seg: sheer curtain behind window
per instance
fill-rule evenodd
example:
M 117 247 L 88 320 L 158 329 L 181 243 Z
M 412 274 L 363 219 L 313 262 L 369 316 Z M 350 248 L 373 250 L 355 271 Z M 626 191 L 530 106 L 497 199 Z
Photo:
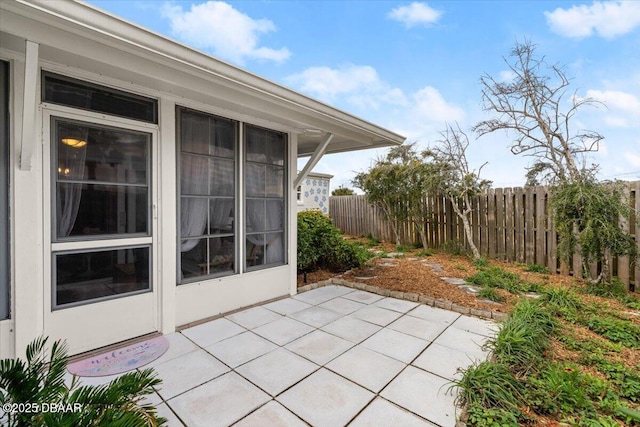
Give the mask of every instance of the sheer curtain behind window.
M 79 147 L 73 147 L 62 143 L 62 139 L 70 133 L 79 139 L 87 142 L 87 144 L 91 143 L 88 139 L 88 129 L 80 126 L 61 122 L 57 122 L 58 163 L 57 170 L 58 181 L 67 180 L 81 180 L 86 178 L 85 160 L 86 156 L 87 145 Z M 56 203 L 56 217 L 57 235 L 61 237 L 69 236 L 74 226 L 77 216 L 82 194 L 82 188 L 83 184 L 78 183 L 60 182 L 58 184 Z

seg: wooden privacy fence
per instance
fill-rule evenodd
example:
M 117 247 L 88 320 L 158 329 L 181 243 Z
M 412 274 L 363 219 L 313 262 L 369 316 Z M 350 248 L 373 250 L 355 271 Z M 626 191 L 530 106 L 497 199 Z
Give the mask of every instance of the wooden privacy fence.
M 472 201 L 473 209 L 471 224 L 475 243 L 483 256 L 509 261 L 546 266 L 550 271 L 565 274 L 572 274 L 581 272 L 581 256 L 575 255 L 569 267 L 561 263 L 557 255 L 558 236 L 549 209 L 549 191 L 547 187 L 535 187 L 490 189 Z M 342 232 L 356 236 L 367 235 L 385 241 L 395 242 L 395 236 L 389 222 L 385 220 L 381 211 L 367 202 L 366 196 L 330 196 L 330 215 L 333 222 Z M 446 198 L 433 196 L 424 201 L 427 213 L 426 226 L 429 247 L 438 248 L 455 240 L 468 249 L 462 223 L 455 213 L 450 202 Z M 634 266 L 629 257 L 612 257 L 610 261 L 612 274 L 616 276 L 632 290 L 640 291 L 640 263 Z M 399 225 L 400 243 L 411 244 L 421 241 L 414 228 L 408 221 Z M 640 181 L 628 183 L 627 192 L 629 202 L 636 212 L 640 212 Z M 640 251 L 640 223 L 633 217 L 621 219 L 622 225 L 634 238 Z M 592 270 L 597 273 L 599 266 L 592 265 Z

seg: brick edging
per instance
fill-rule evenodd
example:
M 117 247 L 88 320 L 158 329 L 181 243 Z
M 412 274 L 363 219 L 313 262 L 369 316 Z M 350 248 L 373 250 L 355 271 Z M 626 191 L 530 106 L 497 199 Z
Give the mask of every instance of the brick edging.
M 298 292 L 304 292 L 329 285 L 338 285 L 369 292 L 383 296 L 406 300 L 452 311 L 467 315 L 485 319 L 492 319 L 498 321 L 506 319 L 509 314 L 487 309 L 477 309 L 459 305 L 444 299 L 438 299 L 414 293 L 395 291 L 380 287 L 358 282 L 351 282 L 339 277 L 329 279 L 306 285 L 297 288 Z

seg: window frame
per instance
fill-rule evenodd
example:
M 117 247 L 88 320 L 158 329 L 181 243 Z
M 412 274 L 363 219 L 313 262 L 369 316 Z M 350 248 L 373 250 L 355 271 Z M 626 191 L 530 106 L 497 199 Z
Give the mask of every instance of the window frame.
M 50 139 L 55 137 L 56 143 L 51 142 L 50 153 L 50 185 L 52 210 L 51 215 L 51 243 L 59 243 L 73 241 L 88 241 L 122 239 L 141 237 L 148 237 L 152 236 L 153 220 L 152 216 L 153 206 L 153 189 L 152 176 L 153 170 L 151 162 L 152 156 L 154 134 L 148 130 L 137 130 L 131 129 L 124 124 L 119 127 L 115 124 L 104 124 L 93 121 L 89 123 L 88 119 L 63 117 L 57 114 L 50 114 Z M 59 121 L 104 129 L 112 129 L 122 131 L 128 131 L 148 134 L 147 144 L 146 173 L 146 184 L 139 184 L 84 180 L 71 180 L 62 182 L 83 185 L 100 185 L 132 188 L 147 188 L 147 231 L 134 233 L 119 233 L 79 236 L 58 237 L 57 232 L 57 219 L 53 207 L 57 206 L 58 191 L 56 186 L 59 182 L 57 170 L 58 158 L 57 140 L 58 136 L 56 125 Z
M 177 226 L 176 263 L 177 285 L 180 286 L 212 279 L 236 275 L 241 272 L 240 266 L 237 260 L 241 258 L 239 240 L 239 221 L 238 217 L 240 193 L 240 152 L 241 146 L 240 142 L 242 129 L 241 122 L 215 114 L 176 104 L 175 114 L 176 126 L 176 194 L 177 198 L 176 209 Z M 214 196 L 210 195 L 194 196 L 186 196 L 184 197 L 202 198 L 209 201 L 217 199 L 233 199 L 232 232 L 215 234 L 205 233 L 199 236 L 191 236 L 183 237 L 181 231 L 183 194 L 182 193 L 182 154 L 210 159 L 230 159 L 221 156 L 191 152 L 182 150 L 182 113 L 189 113 L 197 115 L 206 116 L 209 120 L 214 119 L 225 121 L 233 124 L 235 140 L 233 144 L 234 149 L 233 162 L 234 167 L 232 196 Z M 234 240 L 232 270 L 215 272 L 191 277 L 183 277 L 182 270 L 182 252 L 180 248 L 182 240 L 207 239 L 207 252 L 209 251 L 208 240 L 214 238 L 224 238 L 233 236 Z M 210 205 L 208 204 L 207 215 L 210 215 Z
M 242 263 L 244 272 L 250 272 L 288 265 L 288 240 L 290 220 L 289 215 L 289 193 L 288 189 L 289 175 L 289 137 L 288 133 L 272 129 L 246 122 L 242 123 L 243 133 L 242 148 L 243 152 L 242 161 L 244 170 L 248 163 L 261 164 L 268 166 L 275 166 L 272 164 L 252 161 L 247 158 L 248 128 L 250 127 L 281 135 L 283 139 L 284 146 L 283 155 L 283 165 L 281 166 L 283 170 L 283 197 L 266 196 L 262 197 L 251 196 L 247 196 L 246 183 L 246 179 L 242 184 L 243 215 L 242 240 L 242 245 L 246 247 L 247 235 L 253 235 L 282 233 L 283 247 L 283 261 L 274 263 L 262 264 L 251 266 L 247 265 L 247 256 L 245 255 Z M 283 206 L 283 226 L 282 230 L 273 230 L 258 232 L 247 233 L 247 224 L 246 224 L 248 199 L 268 201 L 273 200 L 282 200 Z
M 0 99 L 0 134 L 0 160 L 3 164 L 0 168 L 3 172 L 0 178 L 0 196 L 2 200 L 0 204 L 0 240 L 2 247 L 0 251 L 0 301 L 5 301 L 4 306 L 0 308 L 0 321 L 12 319 L 12 295 L 11 272 L 11 252 L 12 243 L 10 221 L 10 204 L 11 178 L 10 174 L 11 164 L 10 131 L 11 126 L 10 119 L 11 79 L 11 62 L 0 59 L 0 88 L 3 95 Z

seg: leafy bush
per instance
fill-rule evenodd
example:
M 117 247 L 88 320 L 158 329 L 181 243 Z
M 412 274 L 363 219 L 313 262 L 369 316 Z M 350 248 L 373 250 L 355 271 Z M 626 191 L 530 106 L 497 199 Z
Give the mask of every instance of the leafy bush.
M 575 293 L 567 289 L 559 288 L 561 289 L 548 289 L 543 292 L 539 300 L 542 303 L 550 310 L 552 314 L 561 316 L 569 320 L 575 319 L 577 316 L 577 310 L 583 307 L 583 305 Z
M 578 414 L 590 416 L 596 416 L 595 408 L 587 392 L 586 384 L 587 380 L 584 375 L 580 373 L 576 365 L 568 364 L 552 364 L 544 369 L 536 376 L 529 377 L 527 381 L 531 387 L 527 387 L 527 401 L 535 408 L 536 412 L 551 414 L 555 413 L 570 414 Z
M 467 424 L 476 427 L 517 427 L 518 425 L 519 414 L 516 412 L 499 408 L 485 408 L 479 405 L 472 405 L 467 409 L 468 419 Z
M 59 341 L 53 342 L 49 358 L 45 353 L 47 338 L 38 338 L 27 346 L 26 363 L 20 359 L 5 359 L 0 361 L 0 405 L 25 402 L 54 405 L 71 405 L 79 411 L 18 412 L 14 413 L 7 413 L 0 417 L 0 424 L 9 427 L 35 426 L 114 427 L 120 426 L 141 427 L 161 426 L 168 420 L 157 416 L 154 406 L 142 402 L 143 396 L 153 394 L 153 388 L 161 383 L 160 379 L 155 378 L 152 368 L 126 373 L 107 384 L 98 386 L 78 386 L 75 376 L 70 386 L 66 384 L 64 377 L 67 365 L 67 346 Z
M 591 316 L 583 322 L 589 329 L 610 340 L 630 348 L 640 348 L 640 326 L 634 324 L 628 320 L 624 320 L 609 316 Z
M 371 256 L 370 252 L 361 245 L 346 241 L 341 235 L 339 230 L 332 223 L 328 216 L 317 210 L 298 212 L 298 246 L 297 250 L 298 258 L 297 268 L 299 272 L 307 272 L 323 268 L 333 271 L 342 271 L 362 266 Z
M 489 267 L 489 262 L 484 258 L 477 258 L 479 259 L 474 259 L 472 262 L 472 266 L 477 267 L 475 268 L 481 269 Z

